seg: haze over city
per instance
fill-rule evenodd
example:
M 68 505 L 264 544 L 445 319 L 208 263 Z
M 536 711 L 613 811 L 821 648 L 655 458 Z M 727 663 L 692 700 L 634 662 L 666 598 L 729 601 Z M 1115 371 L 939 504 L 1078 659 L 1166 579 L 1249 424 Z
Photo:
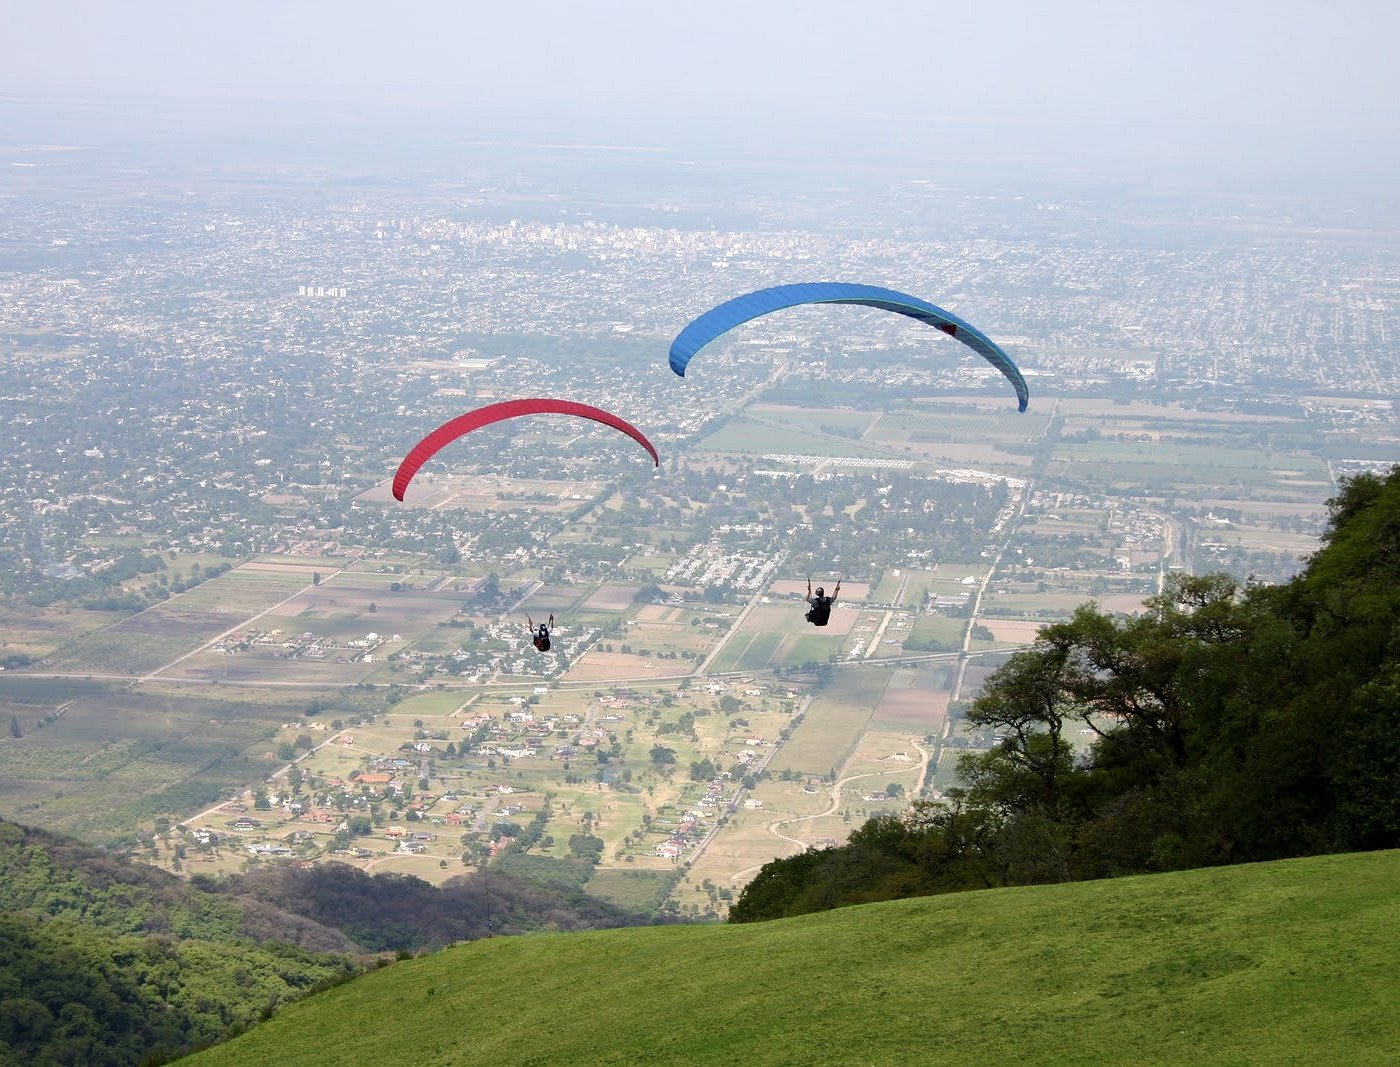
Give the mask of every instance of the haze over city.
M 82 99 L 102 117 L 141 132 L 182 123 L 210 128 L 260 122 L 322 129 L 420 122 L 454 136 L 471 128 L 554 137 L 626 136 L 684 152 L 697 137 L 749 151 L 789 146 L 820 156 L 905 145 L 924 152 L 967 150 L 1060 165 L 1164 165 L 1189 172 L 1294 170 L 1342 175 L 1394 164 L 1400 89 L 1389 49 L 1400 32 L 1400 12 L 1376 0 L 1330 4 L 1323 19 L 1309 2 L 1118 5 L 1084 0 L 1050 6 L 1015 1 L 975 5 L 896 2 L 861 9 L 830 2 L 751 5 L 726 0 L 699 11 L 640 3 L 420 4 L 389 14 L 370 3 L 281 5 L 262 1 L 223 8 L 158 2 L 117 7 L 98 3 L 8 4 L 0 15 L 0 31 L 12 46 L 0 89 L 12 97 Z

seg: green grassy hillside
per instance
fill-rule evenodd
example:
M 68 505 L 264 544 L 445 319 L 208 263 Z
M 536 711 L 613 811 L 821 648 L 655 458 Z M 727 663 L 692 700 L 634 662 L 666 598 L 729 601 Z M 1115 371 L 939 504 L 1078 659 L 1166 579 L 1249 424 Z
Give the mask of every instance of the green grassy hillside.
M 383 969 L 289 1007 L 267 1023 L 190 1061 L 201 1065 L 265 1063 L 562 1064 L 601 1063 L 864 1063 L 1057 1061 L 1397 1062 L 1400 1049 L 1400 851 L 1333 856 L 1064 885 L 1012 888 L 887 902 L 753 925 L 632 929 L 479 941 Z

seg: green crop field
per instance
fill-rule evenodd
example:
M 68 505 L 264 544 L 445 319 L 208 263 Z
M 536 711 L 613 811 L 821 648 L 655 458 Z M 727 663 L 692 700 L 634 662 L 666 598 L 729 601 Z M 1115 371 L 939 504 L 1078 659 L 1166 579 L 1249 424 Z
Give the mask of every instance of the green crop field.
M 785 664 L 798 665 L 814 662 L 825 663 L 830 655 L 840 653 L 845 643 L 844 639 L 825 637 L 814 635 L 805 635 L 795 639 L 787 648 L 784 658 Z
M 82 679 L 52 679 L 12 674 L 0 675 L 0 704 L 10 704 L 54 707 L 78 697 L 95 695 L 109 690 L 109 683 Z
M 938 615 L 923 615 L 916 620 L 910 633 L 910 640 L 917 642 L 935 641 L 953 648 L 960 648 L 967 626 L 967 620 Z
M 559 613 L 572 608 L 593 590 L 589 587 L 560 585 L 550 586 L 546 585 L 534 592 L 526 602 L 521 605 L 517 614 L 528 614 L 540 621 L 551 612 Z
M 311 584 L 311 575 L 303 573 L 287 573 L 239 568 L 201 584 L 173 599 L 173 603 L 178 603 L 190 608 L 222 609 L 229 614 L 229 626 L 242 618 L 256 614 Z
M 107 692 L 73 697 L 60 715 L 41 726 L 27 723 L 23 736 L 0 746 L 0 814 L 37 825 L 102 840 L 133 829 L 158 813 L 180 818 L 215 801 L 222 792 L 261 778 L 268 769 L 257 757 L 259 742 L 272 736 L 276 718 L 286 715 L 285 707 L 113 689 Z
M 755 418 L 791 426 L 797 429 L 818 430 L 825 432 L 841 432 L 858 435 L 868 428 L 878 417 L 875 413 L 858 411 L 824 408 L 799 408 L 774 406 L 758 404 L 747 408 L 747 414 Z
M 777 633 L 737 631 L 732 636 L 712 665 L 712 670 L 716 672 L 757 669 L 768 665 L 785 635 Z
M 397 583 L 401 585 L 406 581 L 415 587 L 422 587 L 441 575 L 435 574 L 416 574 L 408 575 L 391 572 L 372 572 L 356 570 L 328 576 L 322 584 L 328 586 L 351 586 L 366 590 L 375 590 L 382 593 L 391 592 L 390 587 Z M 302 585 L 309 584 L 303 576 L 298 576 Z M 287 595 L 297 587 L 293 585 Z
M 244 573 L 237 570 L 131 616 L 107 628 L 78 638 L 57 651 L 51 658 L 51 668 L 60 672 L 134 674 L 151 671 L 237 626 L 246 619 L 287 598 L 308 584 L 302 576 L 292 583 L 268 582 L 265 575 L 233 577 Z
M 1258 491 L 1264 489 L 1289 495 L 1315 496 L 1331 483 L 1324 464 L 1315 456 L 1272 452 L 1267 449 L 1234 448 L 1174 442 L 1099 441 L 1086 443 L 1064 442 L 1056 445 L 1046 473 L 1056 476 L 1074 476 L 1076 468 L 1092 467 L 1100 484 L 1125 483 L 1168 484 L 1180 492 L 1186 486 L 1227 487 Z
M 396 719 L 416 719 L 441 718 L 449 715 L 460 707 L 470 699 L 470 692 L 450 692 L 414 694 L 393 707 L 393 714 Z
M 353 560 L 345 557 L 333 556 L 304 556 L 276 554 L 262 556 L 252 562 L 280 566 L 290 566 L 324 568 L 326 573 L 351 564 Z
M 739 661 L 737 669 L 744 670 L 755 669 L 767 667 L 772 658 L 773 654 L 782 640 L 784 635 L 771 633 L 756 634 Z
M 1013 617 L 1043 613 L 1057 617 L 1069 617 L 1076 608 L 1093 598 L 1087 593 L 1019 593 L 992 591 L 983 599 L 982 610 L 983 615 L 1005 615 Z
M 1045 432 L 1049 422 L 1048 415 L 1029 412 L 1023 414 L 1015 411 L 1014 404 L 1009 412 L 979 414 L 950 409 L 940 410 L 896 412 L 884 415 L 867 436 L 877 440 L 902 440 L 912 437 L 922 440 L 970 441 L 1023 441 L 1036 439 Z
M 885 457 L 888 451 L 863 445 L 855 439 L 845 440 L 841 438 L 805 432 L 796 428 L 762 423 L 746 418 L 737 418 L 706 438 L 696 447 L 700 450 L 754 454 L 791 453 L 831 456 Z
M 791 1064 L 1078 1062 L 1082 1063 L 1395 1063 L 1400 1051 L 1400 853 L 1383 851 L 1062 885 L 992 890 L 880 903 L 752 925 L 643 928 L 483 940 L 382 969 L 292 1005 L 248 1034 L 195 1056 L 194 1064 L 363 1062 L 367 1032 L 350 1021 L 373 1019 L 374 1058 L 431 1064 Z
M 129 633 L 114 628 L 83 638 L 62 649 L 51 658 L 50 667 L 59 672 L 105 674 L 139 674 L 153 670 L 202 644 L 208 637 L 173 631 L 165 634 L 149 633 Z
M 871 602 L 882 604 L 891 603 L 901 587 L 903 579 L 893 571 L 888 571 L 883 576 L 879 584 L 870 594 L 869 598 Z
M 641 911 L 654 911 L 669 892 L 675 876 L 669 871 L 651 870 L 599 869 L 594 871 L 585 888 L 589 894 L 626 908 Z
M 798 726 L 768 767 L 775 775 L 789 769 L 805 773 L 824 774 L 834 768 L 839 768 L 866 728 L 874 709 L 881 699 L 893 672 L 889 668 L 838 672 L 828 687 L 815 696 Z
M 938 581 L 959 581 L 967 577 L 974 577 L 980 581 L 987 573 L 987 566 L 980 564 L 939 563 L 934 573 Z

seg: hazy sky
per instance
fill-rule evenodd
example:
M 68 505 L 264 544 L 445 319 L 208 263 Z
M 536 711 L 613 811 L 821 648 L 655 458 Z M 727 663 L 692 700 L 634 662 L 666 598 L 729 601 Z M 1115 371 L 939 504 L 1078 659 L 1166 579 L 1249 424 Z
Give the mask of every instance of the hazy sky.
M 719 118 L 736 126 L 817 125 L 829 118 L 878 117 L 1037 125 L 1050 132 L 1088 124 L 1118 127 L 1126 139 L 1193 146 L 1271 144 L 1297 156 L 1390 152 L 1400 140 L 1400 4 L 1387 0 L 1111 0 L 965 0 L 955 3 L 711 0 L 700 3 L 634 2 L 388 3 L 359 0 L 268 2 L 0 0 L 0 40 L 6 41 L 0 91 L 11 96 L 153 96 L 197 104 L 220 99 L 335 103 L 349 116 L 363 109 L 449 107 L 463 117 L 532 114 L 585 125 L 596 119 L 632 124 L 666 143 L 690 121 Z

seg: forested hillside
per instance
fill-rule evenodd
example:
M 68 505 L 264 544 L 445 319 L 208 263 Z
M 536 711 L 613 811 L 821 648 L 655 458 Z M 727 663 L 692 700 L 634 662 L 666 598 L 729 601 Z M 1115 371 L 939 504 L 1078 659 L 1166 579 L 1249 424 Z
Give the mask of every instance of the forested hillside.
M 117 934 L 67 919 L 43 919 L 20 912 L 0 914 L 0 1062 L 33 1062 L 49 1064 L 126 1065 L 179 1054 L 237 1032 L 316 987 L 341 981 L 360 970 L 348 957 L 317 954 L 283 945 Z
M 234 1033 L 312 989 L 346 979 L 361 970 L 357 945 L 338 931 L 247 897 L 222 897 L 205 893 L 166 873 L 127 861 L 52 834 L 0 821 L 0 1063 L 21 1062 L 125 1065 L 169 1057 Z
M 330 864 L 304 868 L 291 863 L 261 868 L 218 884 L 219 891 L 241 898 L 250 896 L 343 932 L 366 950 L 422 951 L 481 937 L 537 931 L 566 931 L 650 924 L 656 921 L 577 892 L 545 887 L 503 872 L 451 879 L 439 888 L 412 876 L 389 874 L 371 876 L 345 864 Z
M 942 803 L 918 802 L 907 815 L 872 818 L 843 847 L 810 852 L 768 864 L 747 888 L 729 916 L 739 922 L 793 915 L 860 902 L 977 888 L 1066 881 L 1317 854 L 1400 847 L 1400 467 L 1385 478 L 1365 474 L 1347 482 L 1332 501 L 1323 546 L 1293 581 L 1277 586 L 1242 584 L 1225 575 L 1173 577 L 1145 614 L 1120 619 L 1086 604 L 1069 621 L 1051 626 L 991 677 L 967 714 L 1002 738 L 993 750 L 961 759 L 961 783 Z M 1094 736 L 1088 752 L 1079 752 L 1071 741 L 1086 729 Z
M 363 947 L 340 931 L 246 894 L 212 894 L 154 867 L 123 859 L 57 834 L 0 820 L 0 912 L 24 912 L 43 919 L 58 918 L 119 934 L 157 934 L 179 939 L 272 941 L 320 952 L 359 953 Z
M 195 884 L 48 832 L 0 821 L 0 1064 L 15 1057 L 53 1063 L 128 1064 L 167 1057 L 225 1037 L 317 987 L 341 981 L 362 969 L 368 952 L 425 950 L 496 933 L 575 930 L 638 924 L 647 920 L 579 893 L 543 888 L 507 874 L 457 880 L 439 888 L 403 875 L 371 876 L 340 863 L 305 869 L 296 864 L 274 865 L 224 880 L 196 879 Z

